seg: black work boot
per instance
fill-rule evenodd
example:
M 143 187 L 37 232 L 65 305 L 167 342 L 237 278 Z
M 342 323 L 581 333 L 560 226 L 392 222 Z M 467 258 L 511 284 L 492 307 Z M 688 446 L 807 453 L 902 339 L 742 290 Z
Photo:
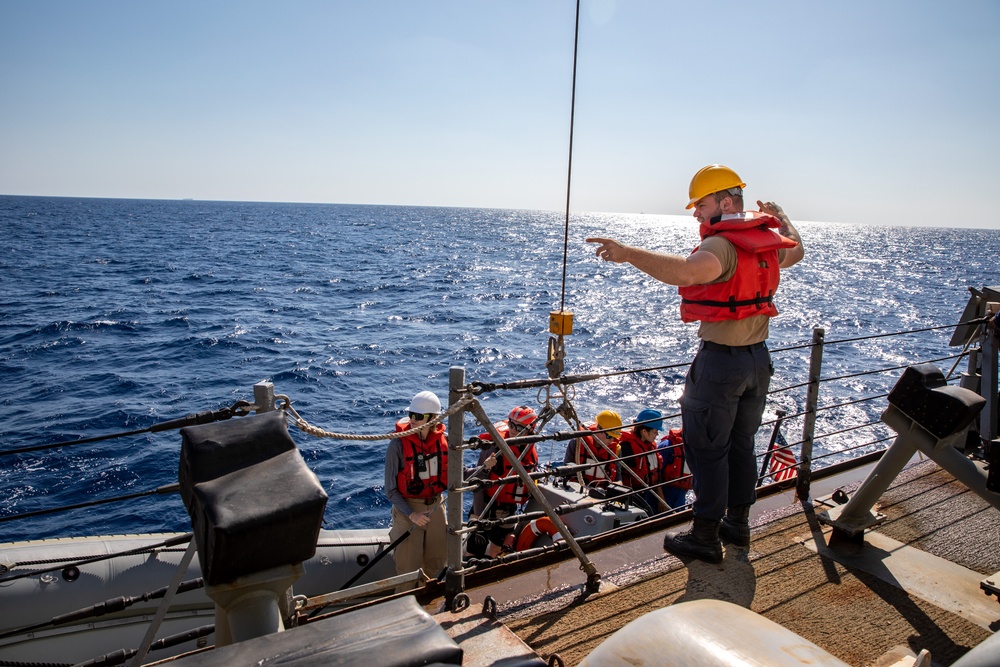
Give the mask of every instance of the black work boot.
M 709 563 L 716 564 L 721 563 L 723 559 L 723 551 L 719 536 L 720 522 L 716 520 L 702 519 L 695 517 L 690 530 L 685 532 L 677 531 L 669 531 L 665 536 L 663 546 L 666 551 L 677 556 L 690 556 Z
M 750 505 L 740 505 L 742 506 L 728 508 L 726 516 L 723 518 L 719 532 L 719 536 L 730 543 L 739 548 L 749 548 L 751 535 L 749 523 L 749 517 Z

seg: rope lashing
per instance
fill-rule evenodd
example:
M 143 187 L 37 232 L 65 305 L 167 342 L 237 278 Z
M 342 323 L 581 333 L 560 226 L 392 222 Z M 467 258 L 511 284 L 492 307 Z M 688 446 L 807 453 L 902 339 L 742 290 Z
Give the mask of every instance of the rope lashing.
M 470 393 L 449 406 L 447 410 L 422 426 L 402 431 L 383 434 L 352 434 L 331 432 L 310 424 L 298 414 L 292 406 L 289 398 L 284 395 L 276 395 L 275 399 L 283 401 L 281 408 L 287 415 L 291 423 L 307 434 L 317 437 L 343 440 L 364 441 L 370 441 L 389 440 L 403 437 L 419 432 L 423 429 L 441 422 L 446 418 L 464 410 L 469 403 L 475 400 L 474 396 Z

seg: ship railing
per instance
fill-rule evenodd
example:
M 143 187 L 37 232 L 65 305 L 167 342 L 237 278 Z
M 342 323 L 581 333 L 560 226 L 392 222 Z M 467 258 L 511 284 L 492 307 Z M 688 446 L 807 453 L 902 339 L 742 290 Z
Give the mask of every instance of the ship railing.
M 823 433 L 815 434 L 816 419 L 803 423 L 804 432 L 802 439 L 781 445 L 757 454 L 758 461 L 777 450 L 807 449 L 807 444 L 862 429 L 884 427 L 880 420 L 874 419 Z M 777 430 L 786 422 L 809 415 L 880 400 L 888 396 L 887 392 L 817 407 L 810 407 L 818 397 L 818 392 L 805 398 L 807 409 L 791 415 L 777 409 L 778 418 L 762 422 L 761 428 L 772 426 Z M 886 436 L 858 444 L 853 444 L 803 461 L 801 455 L 795 458 L 803 463 L 792 466 L 776 466 L 761 474 L 758 481 L 762 482 L 790 467 L 804 473 L 808 471 L 807 461 L 831 458 L 851 451 L 869 449 L 888 440 L 893 436 Z M 593 463 L 550 465 L 527 476 L 533 480 L 555 477 L 573 477 L 576 473 L 595 468 Z M 602 431 L 589 430 L 558 432 L 550 435 L 522 436 L 507 439 L 507 443 L 521 446 L 550 440 L 564 441 Z M 816 385 L 869 375 L 885 374 L 904 369 L 911 364 L 890 366 L 823 378 L 816 372 Z M 516 474 L 497 479 L 469 479 L 466 486 L 456 487 L 453 491 L 467 492 L 517 482 L 520 478 Z M 665 485 L 675 484 L 690 479 L 688 474 L 660 482 L 646 485 L 617 497 L 634 495 Z M 613 457 L 601 463 L 625 463 L 647 455 L 645 452 Z M 913 363 L 936 363 L 949 360 L 960 360 L 969 353 L 962 353 L 933 358 Z M 822 330 L 817 330 L 817 346 L 854 342 L 862 338 L 855 338 L 824 343 L 821 336 Z M 807 382 L 769 391 L 772 395 L 787 392 L 813 384 Z M 482 447 L 484 441 L 477 438 L 471 438 L 464 443 L 463 449 Z M 514 517 L 497 522 L 479 521 L 485 525 L 507 525 L 517 521 Z M 663 421 L 679 420 L 680 413 L 662 417 Z M 908 335 L 916 332 L 904 331 L 892 335 Z M 623 426 L 629 428 L 644 422 L 634 422 Z M 872 337 L 886 337 L 885 333 Z
M 914 364 L 952 362 L 946 377 L 950 383 L 959 379 L 955 372 L 964 358 L 968 360 L 968 370 L 960 376 L 963 384 L 979 384 L 968 379 L 982 376 L 986 387 L 996 387 L 997 361 L 996 327 L 987 316 L 950 324 L 826 341 L 824 328 L 814 328 L 811 342 L 772 350 L 776 357 L 798 350 L 808 350 L 809 358 L 807 380 L 769 391 L 769 409 L 777 416 L 761 424 L 772 427 L 771 443 L 756 455 L 761 466 L 759 486 L 771 478 L 771 487 L 786 488 L 794 483 L 798 498 L 808 499 L 814 464 L 822 468 L 846 457 L 873 459 L 881 455 L 894 437 L 878 417 L 889 389 L 900 371 Z M 824 351 L 844 345 L 855 345 L 876 339 L 912 336 L 932 331 L 966 328 L 961 352 L 875 368 L 839 370 L 837 375 L 823 377 Z M 453 489 L 457 500 L 449 507 L 449 524 L 457 538 L 478 527 L 487 528 L 498 525 L 514 526 L 544 515 L 554 516 L 608 502 L 606 498 L 549 511 L 519 514 L 496 520 L 477 519 L 472 526 L 461 523 L 462 493 L 519 480 L 533 487 L 533 480 L 549 477 L 574 475 L 578 470 L 593 468 L 593 464 L 551 466 L 538 472 L 526 472 L 496 480 L 474 480 L 468 487 L 463 479 Z M 557 389 L 555 396 L 565 399 L 567 385 L 660 370 L 674 370 L 690 364 L 674 364 L 657 368 L 539 380 L 524 380 L 500 384 L 464 383 L 464 369 L 453 369 L 451 396 L 467 391 L 478 395 L 486 391 L 513 390 L 551 386 Z M 462 559 L 458 545 L 450 553 L 457 560 L 449 562 L 457 578 L 496 561 L 489 559 Z M 823 384 L 854 382 L 845 393 L 856 397 L 820 405 L 821 388 Z M 501 561 L 524 559 L 538 552 L 577 546 L 590 540 L 564 536 L 564 544 L 499 557 Z M 582 430 L 575 432 L 510 439 L 511 444 L 525 441 L 562 440 L 594 432 Z M 980 426 L 980 446 L 997 438 L 995 416 L 991 423 L 988 411 Z M 823 419 L 833 412 L 851 409 L 862 412 L 860 423 L 844 425 L 842 420 Z M 685 477 L 646 485 L 615 496 L 617 502 L 663 485 L 676 484 Z M 801 438 L 788 444 L 781 434 L 780 428 L 801 424 Z M 461 451 L 462 420 L 453 418 L 449 425 L 456 449 Z M 767 463 L 778 451 L 798 452 L 794 463 Z M 643 453 L 624 457 L 612 457 L 608 462 L 625 464 Z M 689 508 L 690 504 L 652 515 L 656 517 L 678 513 Z M 565 406 L 555 411 L 547 403 L 542 410 L 567 417 Z M 483 413 L 479 424 L 491 431 L 493 422 Z M 588 572 L 588 584 L 593 575 L 585 558 L 580 558 L 583 569 Z M 456 578 L 449 587 L 453 592 L 461 587 Z M 680 414 L 663 417 L 665 422 L 679 419 Z M 858 385 L 871 392 L 858 397 Z M 995 415 L 997 398 L 995 390 L 991 398 Z M 791 405 L 798 409 L 793 412 L 781 408 Z M 974 342 L 980 343 L 979 350 L 971 349 Z M 471 439 L 466 447 L 480 444 Z M 824 446 L 824 442 L 842 441 Z M 795 475 L 782 475 L 791 470 Z

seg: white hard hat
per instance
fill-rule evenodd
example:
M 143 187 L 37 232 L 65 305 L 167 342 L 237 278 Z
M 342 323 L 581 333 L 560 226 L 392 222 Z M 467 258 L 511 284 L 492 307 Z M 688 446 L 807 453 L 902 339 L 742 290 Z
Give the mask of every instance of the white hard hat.
M 441 411 L 441 403 L 438 397 L 432 391 L 422 391 L 415 395 L 411 401 L 408 410 L 410 412 L 420 414 L 439 414 Z

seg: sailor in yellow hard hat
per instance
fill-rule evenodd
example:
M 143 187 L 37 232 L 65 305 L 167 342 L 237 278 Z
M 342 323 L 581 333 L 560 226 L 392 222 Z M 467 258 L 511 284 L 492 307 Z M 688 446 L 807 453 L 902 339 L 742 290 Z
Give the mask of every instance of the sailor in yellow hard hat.
M 587 238 L 588 242 L 597 243 L 596 256 L 606 261 L 630 264 L 662 282 L 677 286 L 681 299 L 680 317 L 686 322 L 699 322 L 700 349 L 688 373 L 680 401 L 685 453 L 694 480 L 693 526 L 689 531 L 667 533 L 663 548 L 672 553 L 717 563 L 724 557 L 719 535 L 739 548 L 750 546 L 749 509 L 755 501 L 757 469 L 753 440 L 761 421 L 771 374 L 771 360 L 766 345 L 770 319 L 779 314 L 773 298 L 780 280 L 780 269 L 794 265 L 804 257 L 801 237 L 778 204 L 758 201 L 759 212 L 744 212 L 744 181 L 731 167 L 713 163 L 697 171 L 690 182 L 687 206 L 699 222 L 700 242 L 688 256 L 654 252 L 601 237 Z
M 577 478 L 583 485 L 603 487 L 614 481 L 617 474 L 616 460 L 619 452 L 619 439 L 623 422 L 621 416 L 614 410 L 606 409 L 597 413 L 594 422 L 585 425 L 585 429 L 594 433 L 575 438 L 569 441 L 564 458 L 564 463 L 577 464 L 596 464 L 580 471 Z
M 696 203 L 709 195 L 723 192 L 729 195 L 742 198 L 742 189 L 747 186 L 733 170 L 723 165 L 714 164 L 703 167 L 694 176 L 689 187 L 689 195 L 690 199 L 686 207 L 688 209 L 693 209 Z

